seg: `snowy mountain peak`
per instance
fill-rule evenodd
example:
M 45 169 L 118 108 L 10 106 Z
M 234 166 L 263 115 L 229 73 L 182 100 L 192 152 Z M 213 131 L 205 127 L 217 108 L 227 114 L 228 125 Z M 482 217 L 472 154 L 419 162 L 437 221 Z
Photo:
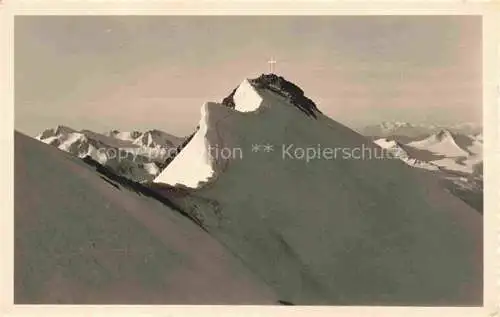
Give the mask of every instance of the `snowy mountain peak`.
M 181 185 L 193 188 L 199 187 L 216 179 L 224 169 L 227 164 L 228 159 L 223 159 L 212 152 L 223 148 L 227 150 L 228 146 L 233 142 L 233 130 L 240 124 L 242 129 L 249 129 L 245 132 L 250 137 L 255 137 L 253 130 L 258 129 L 260 134 L 277 129 L 285 129 L 292 125 L 296 128 L 310 123 L 302 113 L 319 120 L 321 112 L 317 108 L 314 102 L 305 96 L 303 90 L 294 84 L 275 74 L 266 74 L 254 79 L 246 79 L 220 103 L 210 102 L 203 104 L 201 111 L 201 118 L 197 130 L 186 144 L 181 147 L 179 152 L 167 162 L 167 166 L 154 182 L 175 185 Z M 265 114 L 252 114 L 264 107 L 268 110 Z M 305 124 L 299 121 L 307 121 Z
M 283 98 L 290 104 L 294 106 L 309 116 L 316 118 L 321 112 L 313 101 L 304 95 L 304 91 L 298 86 L 282 77 L 275 74 L 263 74 L 255 79 L 246 79 L 236 88 L 231 93 L 231 94 L 222 100 L 222 105 L 243 112 L 255 111 L 264 104 L 262 94 L 265 91 L 270 92 Z
M 63 125 L 59 125 L 54 128 L 50 128 L 43 131 L 43 132 L 36 136 L 36 139 L 40 139 L 39 140 L 52 137 L 63 134 L 67 134 L 76 132 L 77 131 L 69 127 Z
M 434 134 L 436 139 L 439 140 L 443 140 L 449 138 L 454 139 L 453 135 L 449 130 L 445 129 L 441 129 L 441 130 Z
M 68 133 L 72 133 L 77 131 L 69 127 L 62 125 L 58 125 L 55 130 L 55 134 Z
M 456 143 L 455 139 L 455 135 L 453 133 L 446 129 L 441 129 L 426 138 L 420 141 L 417 141 L 417 143 L 421 143 L 432 144 L 441 143 L 445 142 L 457 147 L 459 147 Z
M 443 155 L 447 157 L 466 157 L 470 155 L 468 150 L 458 145 L 454 135 L 448 129 L 442 129 L 437 132 L 422 140 L 408 143 L 407 145 L 418 149 L 426 150 L 432 153 Z
M 295 106 L 308 115 L 316 118 L 318 113 L 321 113 L 314 102 L 312 100 L 305 96 L 304 91 L 298 86 L 282 77 L 275 74 L 263 74 L 259 77 L 249 81 L 256 89 L 265 89 L 286 98 L 288 102 Z

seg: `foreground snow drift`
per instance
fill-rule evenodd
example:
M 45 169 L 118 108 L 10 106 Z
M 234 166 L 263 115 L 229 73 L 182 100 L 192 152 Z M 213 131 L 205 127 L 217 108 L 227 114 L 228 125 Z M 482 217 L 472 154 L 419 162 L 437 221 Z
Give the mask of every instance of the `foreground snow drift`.
M 119 177 L 111 178 L 99 173 L 79 159 L 16 132 L 15 142 L 15 304 L 53 304 L 63 303 L 82 304 L 158 304 L 278 304 L 278 299 L 271 289 L 243 266 L 241 262 L 193 222 L 176 210 L 145 194 L 141 186 Z

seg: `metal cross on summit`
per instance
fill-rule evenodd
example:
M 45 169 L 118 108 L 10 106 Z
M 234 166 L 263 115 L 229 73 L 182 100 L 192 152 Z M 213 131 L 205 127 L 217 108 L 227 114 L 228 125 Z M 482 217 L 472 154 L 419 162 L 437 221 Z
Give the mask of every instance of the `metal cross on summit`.
M 268 62 L 269 66 L 269 71 L 270 73 L 274 73 L 275 69 L 276 59 L 275 61 L 272 57 Z

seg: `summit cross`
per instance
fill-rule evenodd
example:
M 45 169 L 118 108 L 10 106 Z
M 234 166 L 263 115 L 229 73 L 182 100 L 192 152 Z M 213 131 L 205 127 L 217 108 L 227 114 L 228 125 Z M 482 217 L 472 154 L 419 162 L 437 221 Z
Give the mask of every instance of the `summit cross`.
M 275 69 L 276 59 L 275 61 L 272 57 L 268 62 L 269 66 L 269 69 L 270 73 L 274 73 Z

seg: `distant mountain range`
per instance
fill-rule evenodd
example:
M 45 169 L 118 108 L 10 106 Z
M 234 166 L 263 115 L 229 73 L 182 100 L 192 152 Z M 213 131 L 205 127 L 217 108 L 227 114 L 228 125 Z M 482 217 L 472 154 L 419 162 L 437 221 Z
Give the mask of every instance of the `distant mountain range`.
M 446 130 L 455 133 L 469 135 L 477 135 L 482 133 L 482 127 L 480 124 L 472 123 L 460 123 L 447 125 L 419 124 L 399 121 L 393 122 L 388 121 L 378 124 L 370 125 L 360 129 L 360 133 L 373 138 L 390 137 L 395 138 L 399 138 L 400 141 L 407 142 L 416 138 L 422 138 L 438 132 L 442 130 Z
M 431 166 L 447 170 L 451 172 L 464 173 L 469 174 L 473 172 L 474 165 L 482 162 L 483 143 L 481 134 L 475 135 L 465 135 L 452 132 L 448 130 L 440 130 L 422 139 L 405 143 L 397 141 L 392 137 L 376 139 L 375 143 L 384 148 L 389 149 L 397 156 L 404 160 L 412 159 L 420 162 L 424 162 L 432 164 Z M 427 165 L 422 165 L 428 167 Z
M 442 129 L 424 138 L 406 143 L 394 140 L 399 138 L 390 137 L 377 139 L 374 142 L 405 163 L 410 166 L 424 169 L 432 171 L 439 177 L 444 180 L 449 189 L 460 198 L 481 212 L 483 208 L 483 141 L 482 134 L 468 135 L 455 133 L 445 129 Z
M 110 168 L 118 174 L 136 181 L 150 181 L 154 179 L 165 165 L 166 160 L 170 154 L 183 140 L 183 139 L 159 130 L 151 130 L 143 132 L 138 131 L 124 132 L 115 130 L 102 134 L 87 130 L 78 131 L 66 126 L 57 126 L 59 127 L 47 129 L 35 137 L 36 139 L 70 153 L 80 158 L 90 157 L 101 164 Z

